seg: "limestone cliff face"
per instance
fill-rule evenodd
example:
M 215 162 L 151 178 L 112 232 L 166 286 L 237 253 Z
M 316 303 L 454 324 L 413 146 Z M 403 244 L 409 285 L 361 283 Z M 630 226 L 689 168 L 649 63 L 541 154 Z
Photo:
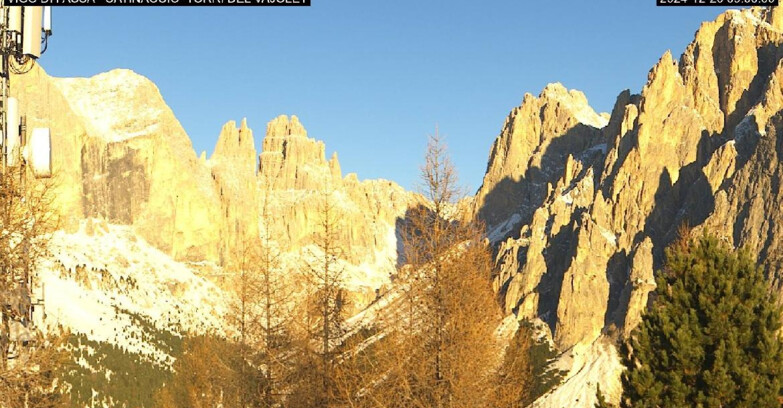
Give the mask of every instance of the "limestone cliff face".
M 12 92 L 20 101 L 21 112 L 28 117 L 28 127 L 50 127 L 52 132 L 54 178 L 52 179 L 55 210 L 60 214 L 60 227 L 73 230 L 85 216 L 103 218 L 113 222 L 133 225 L 142 236 L 158 247 L 178 258 L 197 259 L 218 259 L 217 237 L 214 220 L 219 212 L 219 200 L 210 185 L 212 181 L 207 170 L 197 162 L 188 138 L 156 88 L 149 80 L 127 70 L 117 70 L 90 78 L 59 79 L 49 77 L 37 64 L 29 73 L 11 77 Z
M 52 130 L 52 142 L 53 178 L 47 182 L 52 184 L 54 190 L 52 194 L 57 197 L 56 203 L 58 207 L 60 226 L 73 231 L 78 226 L 82 216 L 82 171 L 79 159 L 87 137 L 87 131 L 64 97 L 48 75 L 37 65 L 25 75 L 11 77 L 12 93 L 20 102 L 20 113 L 26 115 L 28 128 L 47 127 Z
M 778 181 L 780 175 L 778 131 L 783 124 L 783 10 L 756 9 L 726 12 L 714 21 L 703 24 L 678 62 L 667 52 L 650 72 L 641 94 L 620 93 L 608 122 L 598 120 L 582 99 L 551 98 L 552 85 L 537 99 L 527 96 L 521 107 L 513 109 L 492 149 L 484 183 L 478 192 L 474 213 L 486 221 L 498 251 L 495 287 L 503 292 L 506 310 L 516 312 L 521 319 L 539 317 L 548 322 L 558 347 L 564 350 L 596 339 L 612 325 L 627 333 L 636 325 L 654 287 L 653 270 L 661 265 L 664 247 L 677 237 L 678 227 L 684 223 L 724 235 L 733 245 L 749 247 L 770 270 L 779 270 L 783 256 L 777 210 L 783 203 Z
M 259 183 L 263 201 L 272 206 L 274 235 L 279 237 L 288 248 L 295 249 L 309 245 L 319 225 L 319 208 L 315 204 L 327 193 L 338 211 L 340 241 L 348 260 L 353 263 L 370 265 L 378 263 L 393 265 L 397 262 L 396 225 L 398 219 L 402 219 L 409 206 L 417 202 L 416 196 L 407 192 L 395 183 L 383 180 L 359 181 L 355 174 L 350 174 L 343 178 L 336 153 L 327 162 L 324 143 L 310 138 L 296 116 L 281 116 L 269 122 L 259 158 Z
M 189 139 L 172 112 L 165 103 L 156 86 L 149 80 L 128 70 L 116 70 L 89 78 L 50 79 L 65 98 L 86 131 L 81 151 L 73 157 L 68 158 L 71 166 L 82 166 L 82 214 L 86 217 L 105 218 L 113 223 L 133 225 L 140 234 L 152 244 L 179 259 L 219 259 L 220 255 L 218 246 L 220 202 L 208 170 L 196 157 Z
M 341 170 L 335 154 L 330 162 L 325 159 L 325 143 L 307 137 L 307 133 L 297 117 L 280 116 L 268 123 L 266 136 L 263 141 L 262 153 L 259 158 L 259 171 L 261 180 L 265 183 L 267 188 L 273 190 L 318 190 L 324 188 L 327 184 L 334 188 L 338 188 L 342 180 Z
M 395 264 L 397 255 L 396 222 L 416 198 L 394 183 L 386 181 L 361 181 L 353 174 L 343 179 L 336 153 L 326 161 L 324 142 L 311 139 L 297 117 L 281 116 L 268 123 L 260 155 L 256 152 L 254 135 L 244 119 L 239 125 L 232 121 L 223 125 L 211 158 L 197 158 L 187 135 L 153 82 L 128 70 L 115 70 L 88 78 L 52 78 L 36 65 L 30 73 L 13 77 L 12 88 L 20 100 L 30 127 L 45 126 L 52 128 L 57 195 L 56 210 L 62 215 L 63 227 L 77 226 L 82 218 L 100 218 L 118 224 L 131 225 L 140 236 L 176 259 L 195 261 L 205 260 L 225 264 L 238 253 L 242 243 L 257 237 L 267 228 L 287 251 L 295 252 L 310 244 L 318 223 L 318 210 L 312 201 L 328 189 L 340 208 L 340 240 L 346 251 L 346 260 L 355 265 L 357 282 L 364 280 L 369 292 L 381 285 Z M 260 218 L 265 204 L 274 215 L 270 223 Z
M 529 223 L 535 210 L 542 204 L 551 186 L 561 175 L 569 152 L 580 151 L 601 141 L 601 133 L 596 129 L 605 125 L 606 118 L 598 115 L 588 106 L 586 97 L 579 91 L 569 91 L 559 84 L 548 85 L 538 98 L 526 93 L 521 105 L 513 109 L 505 121 L 501 134 L 493 144 L 486 174 L 474 201 L 475 210 L 491 229 L 500 226 L 513 215 L 517 225 Z
M 212 177 L 217 184 L 218 194 L 220 198 L 220 213 L 223 220 L 219 223 L 220 229 L 220 235 L 219 244 L 223 262 L 230 258 L 240 254 L 243 246 L 252 241 L 259 234 L 258 223 L 259 214 L 256 163 L 256 154 L 255 143 L 252 130 L 248 128 L 246 120 L 243 119 L 238 129 L 234 120 L 225 124 L 221 131 L 213 154 L 209 160 L 208 164 L 211 168 Z

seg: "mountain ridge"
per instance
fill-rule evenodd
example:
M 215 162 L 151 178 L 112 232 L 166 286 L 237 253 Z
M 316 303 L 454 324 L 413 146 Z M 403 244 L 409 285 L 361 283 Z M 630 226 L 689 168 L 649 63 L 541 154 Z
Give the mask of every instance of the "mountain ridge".
M 757 122 L 766 123 L 779 109 L 781 50 L 781 11 L 756 8 L 740 11 L 727 11 L 714 21 L 703 24 L 678 62 L 667 51 L 651 70 L 641 95 L 621 92 L 606 127 L 598 128 L 582 122 L 571 112 L 566 116 L 550 115 L 543 120 L 533 109 L 520 116 L 529 100 L 513 110 L 490 155 L 487 176 L 477 196 L 486 198 L 483 206 L 479 201 L 473 212 L 488 223 L 490 230 L 502 223 L 515 225 L 492 240 L 499 243 L 497 263 L 500 270 L 494 286 L 504 292 L 506 312 L 516 312 L 520 318 L 541 318 L 549 322 L 556 342 L 563 351 L 581 342 L 591 343 L 613 323 L 628 335 L 638 321 L 649 291 L 654 288 L 653 269 L 661 263 L 664 246 L 676 237 L 677 227 L 684 222 L 699 229 L 708 225 L 714 233 L 725 231 L 723 224 L 736 224 L 728 219 L 741 213 L 741 200 L 735 199 L 734 209 L 721 209 L 729 205 L 724 197 L 746 181 L 736 179 L 737 168 L 743 164 L 743 152 L 759 155 L 747 141 L 769 134 Z M 546 172 L 522 166 L 509 171 L 504 168 L 510 156 L 496 145 L 522 146 L 537 138 L 509 131 L 509 121 L 520 122 L 523 130 L 548 128 L 556 131 L 528 147 L 530 163 L 551 159 Z M 732 243 L 737 246 L 758 245 L 757 239 L 732 233 Z M 486 200 L 495 194 L 501 199 L 517 196 L 516 205 L 496 204 Z M 776 246 L 772 257 L 760 250 L 760 262 L 778 258 Z M 551 258 L 547 253 L 555 249 L 565 260 Z M 527 178 L 513 180 L 524 169 Z M 509 214 L 505 219 L 494 214 L 499 211 Z M 756 215 L 755 225 L 764 224 Z M 548 148 L 555 140 L 561 144 Z
M 736 247 L 747 247 L 770 274 L 775 288 L 780 291 L 783 244 L 778 213 L 783 204 L 779 181 L 783 175 L 778 131 L 783 125 L 783 10 L 754 8 L 729 11 L 702 25 L 678 60 L 668 50 L 651 69 L 641 92 L 621 91 L 610 114 L 597 114 L 582 93 L 556 83 L 546 86 L 537 97 L 526 93 L 520 105 L 511 110 L 490 150 L 484 179 L 475 196 L 460 203 L 467 216 L 483 220 L 496 253 L 493 283 L 507 314 L 538 322 L 561 354 L 554 364 L 569 372 L 563 385 L 540 399 L 535 406 L 593 406 L 595 382 L 618 400 L 620 359 L 611 338 L 627 338 L 639 322 L 655 287 L 654 272 L 662 266 L 664 248 L 677 237 L 682 224 L 716 233 Z M 152 82 L 123 71 L 87 79 L 51 79 L 38 67 L 26 76 L 15 77 L 17 93 L 32 126 L 51 126 L 55 133 L 55 172 L 60 174 L 58 207 L 73 235 L 81 232 L 87 219 L 127 226 L 110 228 L 118 235 L 129 229 L 176 260 L 214 263 L 216 269 L 227 265 L 245 240 L 263 233 L 275 236 L 296 258 L 310 246 L 318 214 L 311 206 L 328 189 L 341 211 L 340 243 L 344 243 L 351 287 L 357 305 L 370 305 L 389 282 L 399 260 L 397 225 L 411 206 L 424 203 L 424 199 L 385 179 L 360 181 L 354 173 L 344 176 L 336 154 L 327 160 L 324 143 L 311 138 L 296 116 L 280 116 L 269 121 L 259 153 L 247 121 L 224 123 L 211 156 L 198 158 L 187 136 Z M 96 123 L 95 112 L 111 113 L 120 107 L 145 113 L 138 116 L 119 114 Z M 276 218 L 262 221 L 260 206 L 269 205 Z M 139 108 L 141 98 L 158 102 Z

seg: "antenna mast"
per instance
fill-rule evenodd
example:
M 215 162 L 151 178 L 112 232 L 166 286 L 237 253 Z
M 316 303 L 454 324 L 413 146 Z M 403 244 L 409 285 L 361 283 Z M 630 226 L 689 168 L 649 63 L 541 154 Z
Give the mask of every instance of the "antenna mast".
M 26 234 L 19 235 L 11 225 L 22 223 L 13 218 L 21 216 L 14 209 L 16 203 L 24 203 L 27 172 L 28 166 L 36 178 L 51 177 L 51 142 L 49 129 L 33 129 L 31 136 L 27 135 L 26 117 L 20 116 L 19 101 L 11 95 L 11 75 L 21 75 L 31 71 L 37 58 L 46 50 L 51 32 L 51 7 L 33 6 L 7 6 L 3 1 L 0 5 L 0 108 L 0 224 L 0 233 L 6 237 L 0 245 L 6 245 L 10 248 L 2 248 L 0 258 L 0 364 L 2 368 L 8 367 L 9 360 L 20 357 L 22 347 L 35 338 L 31 335 L 35 329 L 33 319 L 34 305 L 42 304 L 43 299 L 34 299 L 32 272 L 29 267 L 30 237 Z

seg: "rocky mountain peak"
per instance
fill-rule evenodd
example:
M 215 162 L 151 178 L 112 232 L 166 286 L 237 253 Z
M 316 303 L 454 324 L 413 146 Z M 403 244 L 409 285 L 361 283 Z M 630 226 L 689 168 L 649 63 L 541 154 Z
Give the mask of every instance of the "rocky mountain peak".
M 617 327 L 627 334 L 637 325 L 654 285 L 653 270 L 661 265 L 664 249 L 677 235 L 678 226 L 685 224 L 726 236 L 734 245 L 747 247 L 774 272 L 783 264 L 783 245 L 774 215 L 783 202 L 776 180 L 783 175 L 779 153 L 779 129 L 783 129 L 783 90 L 783 10 L 763 8 L 727 11 L 712 22 L 703 23 L 678 61 L 667 51 L 648 74 L 647 83 L 638 96 L 626 91 L 619 95 L 608 124 L 601 126 L 579 95 L 552 84 L 537 98 L 527 94 L 521 106 L 512 110 L 492 148 L 485 182 L 477 194 L 476 213 L 488 223 L 490 236 L 497 246 L 499 271 L 496 287 L 505 294 L 506 309 L 522 318 L 540 318 L 550 324 L 556 346 L 563 350 L 594 341 L 607 329 Z
M 559 82 L 548 84 L 543 90 L 539 96 L 539 100 L 544 100 L 548 104 L 552 103 L 559 104 L 561 108 L 570 111 L 573 115 L 580 123 L 598 128 L 603 128 L 608 122 L 608 114 L 597 114 L 589 104 L 587 98 L 584 93 L 578 90 L 574 89 L 569 90 Z
M 568 152 L 581 150 L 601 141 L 601 130 L 608 122 L 606 115 L 599 115 L 590 107 L 584 94 L 575 90 L 568 90 L 561 83 L 548 84 L 538 97 L 526 93 L 520 106 L 513 108 L 506 119 L 499 136 L 492 147 L 484 180 L 475 200 L 475 212 L 492 228 L 506 228 L 502 224 L 516 213 L 514 224 L 529 222 L 533 211 L 542 201 L 547 192 L 547 185 L 555 182 L 564 167 Z
M 334 152 L 329 162 L 329 166 L 331 171 L 332 179 L 335 180 L 342 180 L 342 173 L 340 164 L 338 158 L 337 152 Z
M 290 118 L 286 115 L 280 115 L 269 122 L 267 126 L 266 138 L 307 137 L 307 132 L 296 115 L 292 115 Z
M 54 84 L 65 96 L 75 114 L 81 117 L 88 126 L 88 132 L 95 137 L 100 137 L 109 142 L 116 142 L 135 137 L 148 135 L 160 130 L 160 123 L 167 120 L 169 115 L 173 116 L 164 101 L 156 85 L 147 78 L 127 69 L 116 69 L 87 78 L 53 78 Z
M 221 161 L 233 161 L 248 169 L 253 174 L 255 173 L 256 161 L 256 154 L 255 143 L 252 130 L 248 128 L 246 119 L 243 119 L 238 129 L 235 121 L 228 121 L 222 128 L 215 149 L 210 161 L 214 162 Z
M 326 160 L 324 143 L 308 137 L 305 129 L 296 116 L 280 116 L 270 121 L 267 127 L 267 133 L 262 144 L 262 151 L 259 157 L 259 178 L 271 188 L 279 190 L 320 190 L 330 182 L 333 186 L 341 185 L 342 181 L 339 163 L 335 154 L 330 161 Z
M 230 264 L 236 255 L 234 250 L 249 238 L 258 235 L 258 200 L 256 166 L 256 151 L 252 130 L 248 127 L 246 119 L 242 119 L 239 128 L 233 120 L 226 123 L 222 128 L 213 154 L 208 163 L 211 170 L 212 178 L 215 182 L 220 200 L 220 214 L 223 219 L 219 223 L 221 240 L 219 240 L 221 261 Z

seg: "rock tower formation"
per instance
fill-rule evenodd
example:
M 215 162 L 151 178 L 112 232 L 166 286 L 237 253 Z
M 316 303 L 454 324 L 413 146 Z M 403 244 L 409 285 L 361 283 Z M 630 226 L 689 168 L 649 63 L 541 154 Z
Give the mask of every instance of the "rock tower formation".
M 675 239 L 681 224 L 718 233 L 734 245 L 748 247 L 771 272 L 778 271 L 783 253 L 778 220 L 781 203 L 778 131 L 783 104 L 783 10 L 756 8 L 742 11 L 732 10 L 702 25 L 678 62 L 667 51 L 649 74 L 647 83 L 639 96 L 624 90 L 619 96 L 610 117 L 595 114 L 580 94 L 552 84 L 537 99 L 527 94 L 521 106 L 512 111 L 490 153 L 488 170 L 475 202 L 474 213 L 488 224 L 491 238 L 498 243 L 496 289 L 503 291 L 505 309 L 521 318 L 539 317 L 548 322 L 557 346 L 562 350 L 593 341 L 613 325 L 627 334 L 638 322 L 650 291 L 654 289 L 653 269 L 661 266 L 664 247 Z
M 74 228 L 82 218 L 100 218 L 116 224 L 131 225 L 139 235 L 175 259 L 194 261 L 211 261 L 224 265 L 237 253 L 243 242 L 260 235 L 262 205 L 269 205 L 274 215 L 267 226 L 282 246 L 294 252 L 311 243 L 317 224 L 318 210 L 311 200 L 328 191 L 339 205 L 343 222 L 341 239 L 348 260 L 367 269 L 380 265 L 393 268 L 396 257 L 396 221 L 417 198 L 394 183 L 385 180 L 361 181 L 353 174 L 343 178 L 336 153 L 326 161 L 324 142 L 310 138 L 297 117 L 280 116 L 269 122 L 258 155 L 253 133 L 244 119 L 239 126 L 231 120 L 222 127 L 212 156 L 198 158 L 186 133 L 152 81 L 129 70 L 115 70 L 88 78 L 52 78 L 36 65 L 31 73 L 13 78 L 14 87 L 31 126 L 49 126 L 53 131 L 56 203 L 65 228 Z

